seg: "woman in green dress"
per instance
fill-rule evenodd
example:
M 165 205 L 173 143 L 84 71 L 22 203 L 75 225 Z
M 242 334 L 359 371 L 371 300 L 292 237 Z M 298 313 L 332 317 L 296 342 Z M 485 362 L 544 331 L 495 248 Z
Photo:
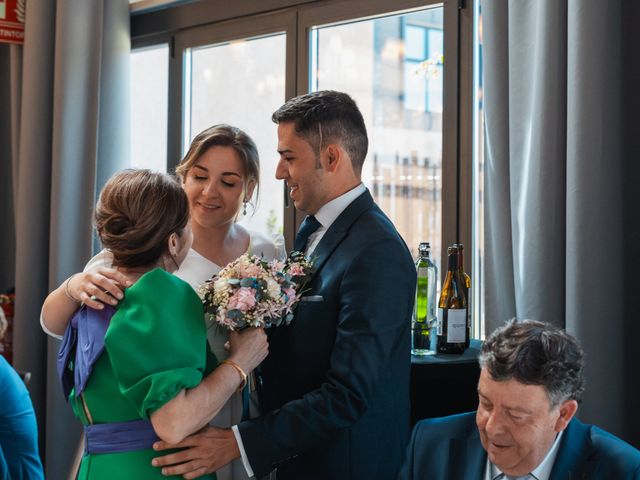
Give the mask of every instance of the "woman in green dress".
M 83 307 L 74 316 L 65 334 L 58 364 L 59 374 L 73 410 L 85 427 L 85 451 L 78 475 L 79 479 L 132 479 L 167 478 L 150 464 L 155 454 L 151 446 L 159 438 L 173 444 L 205 426 L 234 392 L 246 382 L 246 375 L 266 356 L 268 349 L 265 333 L 259 328 L 230 336 L 230 356 L 216 368 L 217 361 L 208 348 L 201 301 L 189 284 L 171 274 L 184 259 L 192 243 L 187 196 L 181 186 L 169 176 L 144 170 L 129 170 L 114 175 L 103 188 L 96 208 L 95 219 L 97 230 L 104 247 L 112 252 L 115 266 L 126 277 L 124 298 L 115 309 L 111 307 L 100 310 Z

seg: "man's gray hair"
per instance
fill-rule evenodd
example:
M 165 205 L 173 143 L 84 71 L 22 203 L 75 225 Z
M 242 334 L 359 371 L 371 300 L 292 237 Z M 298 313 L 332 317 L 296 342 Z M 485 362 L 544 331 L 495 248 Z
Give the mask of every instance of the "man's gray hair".
M 564 330 L 547 323 L 531 320 L 516 321 L 512 320 L 494 331 L 483 343 L 479 358 L 481 368 L 485 369 L 495 381 L 504 381 L 514 379 L 521 383 L 529 385 L 541 385 L 546 389 L 552 408 L 572 399 L 580 402 L 585 387 L 584 370 L 584 352 L 576 339 Z

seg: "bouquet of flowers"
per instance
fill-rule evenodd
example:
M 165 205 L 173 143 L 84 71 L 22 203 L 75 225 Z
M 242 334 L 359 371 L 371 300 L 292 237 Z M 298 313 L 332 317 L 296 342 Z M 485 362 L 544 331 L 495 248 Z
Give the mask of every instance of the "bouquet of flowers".
M 293 310 L 297 304 L 312 273 L 312 262 L 299 252 L 292 252 L 285 261 L 273 260 L 268 262 L 257 256 L 245 254 L 228 265 L 198 289 L 203 300 L 206 316 L 213 318 L 218 324 L 229 330 L 240 330 L 249 326 L 258 327 L 288 325 L 293 317 Z

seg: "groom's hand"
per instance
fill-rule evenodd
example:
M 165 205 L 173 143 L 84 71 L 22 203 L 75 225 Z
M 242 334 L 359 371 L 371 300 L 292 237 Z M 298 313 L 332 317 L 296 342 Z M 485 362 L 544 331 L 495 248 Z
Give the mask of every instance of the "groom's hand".
M 166 476 L 173 475 L 181 475 L 186 479 L 193 479 L 217 470 L 240 456 L 240 452 L 232 430 L 213 427 L 205 427 L 201 431 L 186 438 L 178 444 L 169 444 L 163 441 L 156 442 L 152 447 L 157 451 L 179 448 L 186 448 L 186 450 L 154 458 L 152 462 L 152 466 L 162 467 L 162 474 Z

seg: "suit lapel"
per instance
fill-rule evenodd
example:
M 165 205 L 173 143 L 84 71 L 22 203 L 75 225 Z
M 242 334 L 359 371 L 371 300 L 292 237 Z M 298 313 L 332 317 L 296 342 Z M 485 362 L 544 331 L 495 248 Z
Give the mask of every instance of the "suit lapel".
M 486 465 L 486 452 L 482 446 L 477 428 L 474 421 L 473 430 L 473 435 L 470 435 L 466 442 L 467 458 L 465 471 L 466 471 L 464 476 L 459 478 L 482 478 Z
M 323 236 L 317 247 L 311 255 L 311 258 L 313 262 L 313 275 L 316 275 L 333 252 L 347 234 L 348 230 L 336 229 L 333 224 Z
M 573 418 L 565 430 L 549 480 L 577 480 L 582 478 L 586 478 L 584 468 L 588 465 L 588 460 L 587 456 L 588 452 L 588 432 L 587 427 L 576 418 Z
M 354 200 L 336 219 L 325 233 L 311 256 L 313 260 L 314 270 L 314 275 L 318 272 L 347 234 L 352 225 L 362 213 L 374 205 L 373 200 L 368 190 Z
M 482 446 L 477 428 L 474 419 L 467 435 L 463 438 L 457 440 L 452 443 L 451 450 L 451 458 L 448 462 L 450 470 L 446 478 L 467 479 L 482 479 L 483 477 L 486 465 L 486 453 Z

